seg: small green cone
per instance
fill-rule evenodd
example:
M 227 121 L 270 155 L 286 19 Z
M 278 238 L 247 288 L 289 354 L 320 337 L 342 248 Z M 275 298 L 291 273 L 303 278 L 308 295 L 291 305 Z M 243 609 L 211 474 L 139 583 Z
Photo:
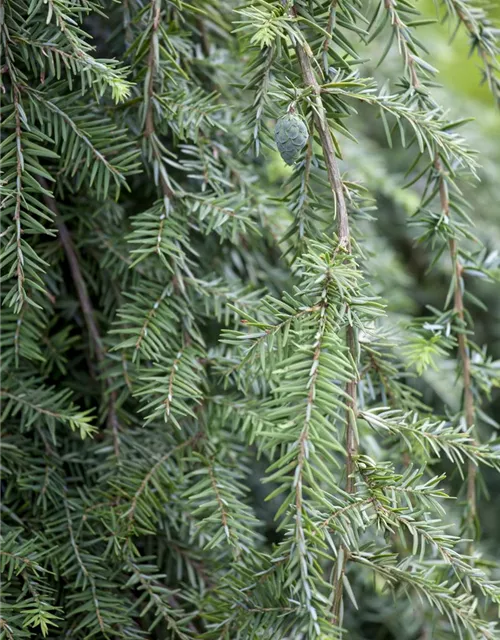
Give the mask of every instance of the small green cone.
M 280 118 L 276 123 L 275 132 L 275 139 L 277 147 L 283 160 L 289 165 L 293 165 L 298 159 L 303 148 L 309 137 L 306 125 L 302 118 L 294 114 L 288 113 Z

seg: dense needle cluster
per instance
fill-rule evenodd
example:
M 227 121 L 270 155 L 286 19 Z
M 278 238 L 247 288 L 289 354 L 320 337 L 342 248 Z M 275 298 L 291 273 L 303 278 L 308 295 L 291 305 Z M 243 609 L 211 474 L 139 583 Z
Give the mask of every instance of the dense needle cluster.
M 500 382 L 498 361 L 474 340 L 471 307 L 482 309 L 474 279 L 490 297 L 499 273 L 498 253 L 474 235 L 467 197 L 480 169 L 478 158 L 458 132 L 467 118 L 454 119 L 436 99 L 435 72 L 417 32 L 431 20 L 419 15 L 414 0 L 251 0 L 150 0 L 0 0 L 1 76 L 1 341 L 2 494 L 0 638 L 284 640 L 316 639 L 491 640 L 498 637 L 499 571 L 489 548 L 482 545 L 478 504 L 484 482 L 496 487 L 500 451 L 492 435 L 498 426 L 487 409 Z M 498 33 L 485 12 L 468 0 L 443 0 L 438 15 L 469 38 L 491 92 L 499 98 Z M 484 209 L 489 176 L 471 197 Z

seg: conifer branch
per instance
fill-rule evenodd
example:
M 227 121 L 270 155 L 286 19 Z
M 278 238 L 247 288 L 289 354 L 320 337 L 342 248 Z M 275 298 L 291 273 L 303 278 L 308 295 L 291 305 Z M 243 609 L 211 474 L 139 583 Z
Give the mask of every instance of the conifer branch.
M 87 580 L 90 586 L 92 595 L 92 602 L 99 627 L 102 633 L 106 636 L 106 631 L 97 592 L 96 582 L 93 575 L 88 570 L 82 558 L 78 544 L 75 535 L 70 511 L 66 494 L 63 499 L 67 526 L 71 546 L 78 565 L 83 575 L 85 580 Z
M 78 137 L 87 148 L 94 162 L 102 164 L 103 168 L 112 176 L 117 185 L 125 183 L 125 178 L 118 168 L 109 160 L 105 156 L 92 142 L 91 138 L 71 116 L 55 102 L 44 98 L 41 92 L 27 86 L 21 85 L 21 90 L 26 93 L 32 100 L 36 100 L 50 111 L 59 117 L 62 121 L 74 135 Z
M 475 424 L 475 413 L 471 374 L 471 365 L 467 335 L 467 326 L 465 318 L 462 287 L 463 279 L 463 268 L 458 251 L 456 238 L 452 236 L 449 240 L 449 250 L 454 272 L 453 276 L 454 284 L 454 310 L 457 316 L 459 326 L 457 336 L 459 356 L 462 364 L 463 390 L 463 405 L 466 425 L 468 431 L 473 431 Z M 467 493 L 468 523 L 470 529 L 474 530 L 474 523 L 476 516 L 476 485 L 477 465 L 470 459 L 468 465 Z M 449 219 L 450 215 L 450 207 L 447 184 L 443 166 L 438 154 L 434 164 L 438 177 L 441 212 Z
M 20 312 L 27 299 L 25 288 L 25 274 L 26 258 L 23 251 L 22 207 L 23 203 L 23 191 L 25 180 L 25 167 L 23 153 L 23 138 L 21 110 L 21 94 L 19 86 L 18 72 L 14 64 L 14 54 L 11 48 L 11 35 L 7 25 L 5 13 L 5 0 L 0 0 L 1 19 L 0 24 L 0 33 L 5 61 L 3 72 L 8 73 L 12 86 L 12 101 L 14 121 L 15 147 L 15 185 L 13 197 L 15 202 L 13 220 L 14 224 L 15 260 L 15 271 L 17 282 L 17 294 L 14 299 L 16 310 Z M 1 202 L 3 208 L 6 202 Z M 2 91 L 6 91 L 2 84 Z
M 459 582 L 450 585 L 446 582 L 437 583 L 430 579 L 432 570 L 422 570 L 418 566 L 409 571 L 407 565 L 404 561 L 398 565 L 386 563 L 382 564 L 378 562 L 376 557 L 372 559 L 369 553 L 362 554 L 353 554 L 352 561 L 363 564 L 382 576 L 390 583 L 401 585 L 402 590 L 412 590 L 419 593 L 449 618 L 453 629 L 456 633 L 456 625 L 461 624 L 466 628 L 472 638 L 481 638 L 485 640 L 495 640 L 496 633 L 493 625 L 474 615 L 475 603 L 475 597 L 469 593 L 457 598 L 456 591 Z
M 348 216 L 342 180 L 336 158 L 335 149 L 330 129 L 328 125 L 321 95 L 321 87 L 316 78 L 310 59 L 310 54 L 300 42 L 296 47 L 297 57 L 301 68 L 304 84 L 313 91 L 315 108 L 314 113 L 314 121 L 319 135 L 336 213 L 339 249 L 351 253 L 351 242 Z M 357 412 L 357 381 L 353 379 L 347 383 L 346 392 L 349 398 L 347 405 L 346 422 L 346 489 L 351 495 L 354 491 L 354 461 L 357 454 L 356 428 L 355 423 Z M 343 589 L 343 579 L 348 558 L 348 550 L 344 545 L 344 552 L 342 556 L 342 570 L 336 572 L 332 605 L 333 623 L 339 623 Z M 347 344 L 353 360 L 356 363 L 356 341 L 353 327 L 349 324 L 347 328 Z
M 161 294 L 155 301 L 151 308 L 149 309 L 140 329 L 138 337 L 135 343 L 134 348 L 133 361 L 140 352 L 142 343 L 147 335 L 149 327 L 160 305 L 163 301 L 168 295 L 170 291 L 170 287 L 168 286 L 163 289 Z
M 178 622 L 172 614 L 179 608 L 178 603 L 173 593 L 166 594 L 167 590 L 161 582 L 150 577 L 146 570 L 150 567 L 142 567 L 134 562 L 130 561 L 128 565 L 132 573 L 132 578 L 129 582 L 129 584 L 137 585 L 141 594 L 147 594 L 151 602 L 155 605 L 157 613 L 164 621 L 168 629 L 174 631 L 179 640 L 189 640 L 193 637 L 184 633 L 180 627 L 179 620 Z M 192 633 L 199 633 L 196 628 L 190 621 L 188 627 Z M 174 611 L 169 611 L 170 606 Z M 139 598 L 141 603 L 143 598 Z
M 227 522 L 228 518 L 225 505 L 223 500 L 220 494 L 218 489 L 217 478 L 216 478 L 213 470 L 213 466 L 209 466 L 208 471 L 210 478 L 211 485 L 213 490 L 220 514 L 223 529 L 225 534 L 228 539 L 230 538 L 230 534 Z
M 158 32 L 160 26 L 161 14 L 161 0 L 152 0 L 150 13 L 151 27 L 151 32 L 147 64 L 146 85 L 146 108 L 144 126 L 144 135 L 151 146 L 153 155 L 159 169 L 157 174 L 160 186 L 164 196 L 168 201 L 172 200 L 175 194 L 169 183 L 168 177 L 163 166 L 163 160 L 161 156 L 160 143 L 157 136 L 155 124 L 154 106 L 155 94 L 155 81 L 160 63 L 158 58 L 160 46 Z
M 170 415 L 172 402 L 174 397 L 174 383 L 179 364 L 183 355 L 184 349 L 181 349 L 177 354 L 172 364 L 172 365 L 168 380 L 168 392 L 167 396 L 163 401 L 165 416 L 166 420 Z
M 323 53 L 326 57 L 330 45 L 333 32 L 335 28 L 336 16 L 336 12 L 337 8 L 338 0 L 331 0 L 330 5 L 328 9 L 329 13 L 328 21 L 326 30 L 328 35 L 325 38 L 323 42 Z M 327 60 L 327 58 L 324 59 Z
M 146 490 L 149 484 L 155 476 L 161 466 L 177 452 L 182 450 L 194 444 L 202 437 L 202 433 L 198 433 L 179 444 L 155 461 L 155 462 L 144 476 L 132 498 L 129 508 L 126 513 L 130 529 L 132 527 L 136 514 L 137 507 L 142 495 Z

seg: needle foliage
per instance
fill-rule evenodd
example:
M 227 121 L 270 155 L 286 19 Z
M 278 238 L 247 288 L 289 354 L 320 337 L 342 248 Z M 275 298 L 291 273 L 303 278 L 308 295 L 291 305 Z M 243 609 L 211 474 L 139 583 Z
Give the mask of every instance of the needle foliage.
M 247 3 L 219 0 L 0 0 L 1 76 L 1 343 L 2 495 L 0 640 L 47 638 L 157 640 L 217 639 L 488 640 L 499 638 L 500 575 L 495 556 L 495 521 L 485 501 L 499 487 L 500 449 L 496 440 L 496 389 L 500 386 L 499 227 L 492 214 L 498 199 L 498 152 L 484 123 L 471 124 L 468 116 L 493 113 L 500 94 L 499 31 L 477 0 L 445 0 L 422 16 L 415 0 L 253 0 Z M 491 106 L 479 106 L 438 85 L 430 32 L 444 48 L 450 34 L 465 37 L 491 96 Z M 290 151 L 285 166 L 275 146 L 275 122 Z

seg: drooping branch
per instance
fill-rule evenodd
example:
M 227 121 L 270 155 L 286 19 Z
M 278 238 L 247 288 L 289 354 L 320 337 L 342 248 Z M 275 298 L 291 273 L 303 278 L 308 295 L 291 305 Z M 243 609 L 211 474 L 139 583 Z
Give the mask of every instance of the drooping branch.
M 462 286 L 461 287 L 463 268 L 458 251 L 456 238 L 449 238 L 449 251 L 454 271 L 454 310 L 460 326 L 457 335 L 459 356 L 462 364 L 463 390 L 463 408 L 467 429 L 473 429 L 475 421 L 474 397 L 472 389 L 471 368 L 468 341 L 466 332 L 467 328 L 465 319 Z M 473 530 L 473 522 L 476 516 L 476 483 L 477 467 L 473 461 L 468 461 L 467 495 L 469 528 Z M 450 218 L 450 205 L 447 185 L 444 170 L 438 154 L 434 164 L 438 177 L 440 204 L 443 214 Z
M 314 72 L 309 53 L 302 45 L 298 44 L 296 48 L 297 57 L 301 68 L 302 76 L 305 85 L 312 90 L 314 98 L 314 120 L 321 144 L 336 213 L 339 249 L 351 253 L 351 242 L 348 215 L 341 175 L 336 157 L 333 139 L 327 120 L 321 94 L 321 89 Z M 349 397 L 347 404 L 346 427 L 346 448 L 347 452 L 346 467 L 346 489 L 349 494 L 354 493 L 354 460 L 357 453 L 357 447 L 355 422 L 357 411 L 357 379 L 347 382 L 346 391 Z M 335 623 L 339 622 L 343 591 L 343 577 L 348 556 L 348 550 L 344 546 L 341 560 L 342 566 L 340 571 L 336 571 L 334 586 L 332 608 L 332 618 Z M 353 328 L 350 324 L 347 328 L 347 344 L 354 362 L 356 361 L 356 339 Z

